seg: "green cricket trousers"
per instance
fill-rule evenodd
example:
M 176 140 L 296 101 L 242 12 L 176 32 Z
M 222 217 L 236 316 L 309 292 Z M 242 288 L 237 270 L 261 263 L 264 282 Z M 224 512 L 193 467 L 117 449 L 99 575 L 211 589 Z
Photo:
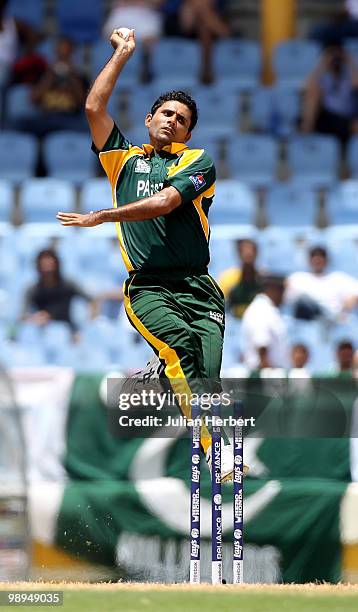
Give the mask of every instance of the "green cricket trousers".
M 127 316 L 134 327 L 150 345 L 159 358 L 165 365 L 165 374 L 169 381 L 174 392 L 187 393 L 188 397 L 193 392 L 198 390 L 192 387 L 201 380 L 205 380 L 209 386 L 204 385 L 205 391 L 220 392 L 220 377 L 225 321 L 224 297 L 220 288 L 207 272 L 203 270 L 198 272 L 168 271 L 133 272 L 124 283 L 124 300 Z M 202 445 L 205 452 L 211 443 L 211 436 L 202 428 Z M 190 403 L 182 403 L 180 408 L 185 416 L 191 417 Z

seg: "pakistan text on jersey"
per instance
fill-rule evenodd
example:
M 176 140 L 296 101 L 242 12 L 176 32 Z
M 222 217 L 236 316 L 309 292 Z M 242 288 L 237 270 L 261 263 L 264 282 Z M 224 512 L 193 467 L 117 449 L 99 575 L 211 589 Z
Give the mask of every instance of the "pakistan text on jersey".
M 151 184 L 149 180 L 138 180 L 137 185 L 137 196 L 138 198 L 149 197 L 153 195 L 163 189 L 164 184 L 163 182 Z

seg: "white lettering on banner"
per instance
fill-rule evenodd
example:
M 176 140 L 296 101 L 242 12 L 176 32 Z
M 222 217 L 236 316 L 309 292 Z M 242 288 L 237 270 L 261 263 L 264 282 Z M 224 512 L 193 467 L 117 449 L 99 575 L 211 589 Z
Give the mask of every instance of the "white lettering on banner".
M 163 189 L 164 184 L 163 182 L 157 183 L 150 183 L 149 179 L 147 180 L 138 180 L 137 185 L 137 196 L 138 198 L 147 197 L 151 196 L 160 191 Z
M 158 536 L 150 537 L 122 532 L 118 540 L 116 550 L 116 562 L 119 567 L 138 579 L 145 581 L 162 582 L 183 582 L 188 580 L 190 547 L 187 540 L 163 539 Z M 280 568 L 281 560 L 281 553 L 276 547 L 270 546 L 261 547 L 251 544 L 245 544 L 245 555 L 244 578 L 245 583 L 282 583 L 282 576 Z M 207 540 L 202 540 L 200 553 L 202 560 L 201 577 L 203 582 L 211 582 L 211 542 Z M 232 571 L 232 543 L 223 543 L 223 576 L 230 576 Z

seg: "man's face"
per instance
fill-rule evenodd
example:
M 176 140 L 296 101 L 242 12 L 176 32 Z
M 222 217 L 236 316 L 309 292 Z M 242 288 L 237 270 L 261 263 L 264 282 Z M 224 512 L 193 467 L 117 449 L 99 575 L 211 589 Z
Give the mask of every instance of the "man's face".
M 254 265 L 257 255 L 257 246 L 253 241 L 245 239 L 238 242 L 238 253 L 241 261 L 245 264 Z
M 162 104 L 154 114 L 155 115 L 148 114 L 145 121 L 145 124 L 149 131 L 151 143 L 155 145 L 165 146 L 169 145 L 173 142 L 185 143 L 190 139 L 191 135 L 189 131 L 191 119 L 191 111 L 186 105 L 176 101 L 169 101 Z
M 327 261 L 326 257 L 322 254 L 317 253 L 310 256 L 310 265 L 313 272 L 317 274 L 322 274 L 325 269 L 327 265 Z
M 341 370 L 348 370 L 352 369 L 353 364 L 354 352 L 352 348 L 348 346 L 344 346 L 346 347 L 340 347 L 337 352 L 337 360 L 339 364 Z

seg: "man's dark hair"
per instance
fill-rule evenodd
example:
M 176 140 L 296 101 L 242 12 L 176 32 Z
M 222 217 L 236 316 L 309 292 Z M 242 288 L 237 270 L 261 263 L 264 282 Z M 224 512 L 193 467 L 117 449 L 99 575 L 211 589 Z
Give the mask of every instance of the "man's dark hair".
M 342 350 L 349 349 L 352 351 L 354 351 L 354 347 L 352 342 L 348 339 L 344 339 L 339 342 L 336 347 L 336 352 L 338 352 Z
M 309 253 L 310 258 L 316 255 L 319 255 L 325 258 L 326 259 L 328 259 L 328 254 L 326 248 L 321 246 L 317 246 L 310 248 Z
M 176 101 L 181 103 L 187 106 L 191 112 L 191 121 L 189 131 L 190 132 L 194 129 L 197 123 L 198 119 L 198 109 L 195 100 L 189 95 L 182 91 L 171 91 L 160 95 L 153 105 L 151 109 L 150 114 L 153 116 L 158 109 L 166 102 L 172 101 Z

